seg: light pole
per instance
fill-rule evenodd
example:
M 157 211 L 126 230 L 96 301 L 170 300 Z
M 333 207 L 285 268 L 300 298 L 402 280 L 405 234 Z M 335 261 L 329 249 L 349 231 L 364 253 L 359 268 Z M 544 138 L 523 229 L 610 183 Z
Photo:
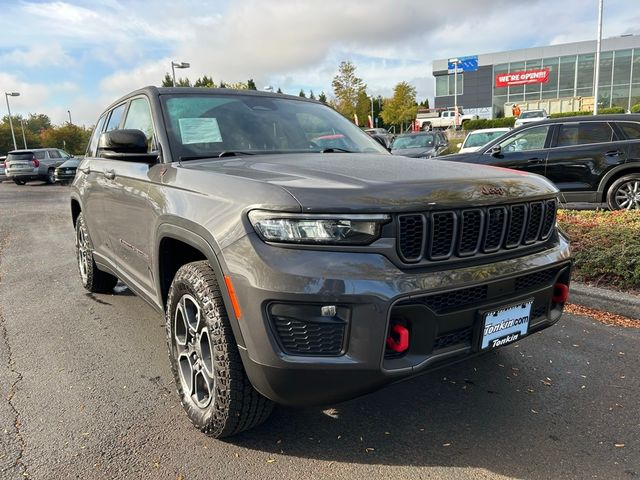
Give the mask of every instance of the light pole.
M 8 97 L 11 96 L 18 96 L 21 94 L 18 92 L 5 92 L 8 113 L 11 132 L 14 146 L 14 150 L 17 150 L 17 146 L 15 136 L 12 120 Z
M 454 100 L 455 128 L 457 129 L 459 125 L 458 124 L 459 117 L 458 116 L 457 93 L 457 78 L 458 66 L 460 62 L 459 58 L 454 58 L 449 61 L 454 65 Z
M 176 85 L 175 72 L 175 68 L 181 69 L 185 69 L 190 67 L 190 63 L 184 62 L 176 62 L 172 61 L 171 64 L 172 68 L 172 72 L 173 86 L 174 88 Z
M 71 126 L 72 122 L 70 110 L 67 110 L 69 118 L 69 123 Z
M 595 68 L 594 91 L 594 107 L 593 114 L 596 115 L 598 114 L 599 86 L 599 72 L 601 47 L 602 29 L 603 4 L 603 0 L 599 0 L 599 7 L 597 36 L 597 40 L 595 60 Z
M 375 124 L 374 117 L 374 103 L 373 96 L 370 97 L 371 103 L 371 128 L 373 128 Z
M 28 148 L 27 145 L 24 128 L 24 120 L 21 118 L 20 120 L 22 132 L 24 147 L 26 149 Z

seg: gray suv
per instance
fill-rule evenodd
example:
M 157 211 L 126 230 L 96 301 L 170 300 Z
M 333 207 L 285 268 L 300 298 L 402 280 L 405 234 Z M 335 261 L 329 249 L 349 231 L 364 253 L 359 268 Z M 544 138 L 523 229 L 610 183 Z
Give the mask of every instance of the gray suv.
M 50 184 L 55 183 L 55 169 L 73 156 L 63 150 L 52 148 L 42 148 L 40 149 L 33 149 L 15 150 L 8 153 L 5 163 L 7 177 L 19 185 L 24 185 L 27 181 L 38 180 L 42 180 Z
M 384 148 L 333 109 L 312 100 L 271 93 L 222 89 L 146 87 L 117 100 L 100 117 L 71 189 L 71 209 L 81 283 L 91 292 L 111 292 L 118 278 L 165 316 L 167 347 L 178 394 L 189 418 L 201 431 L 216 437 L 230 436 L 266 420 L 274 402 L 289 405 L 323 405 L 350 399 L 389 384 L 510 343 L 557 323 L 567 299 L 570 277 L 569 242 L 556 228 L 557 189 L 543 177 L 490 167 L 391 156 Z

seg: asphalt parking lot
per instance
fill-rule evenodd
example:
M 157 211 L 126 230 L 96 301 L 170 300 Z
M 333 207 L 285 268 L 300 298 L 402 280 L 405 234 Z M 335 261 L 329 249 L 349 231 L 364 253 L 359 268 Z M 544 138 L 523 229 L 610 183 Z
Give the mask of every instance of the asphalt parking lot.
M 624 479 L 640 477 L 640 330 L 608 326 L 588 318 L 567 315 L 555 326 L 520 343 L 331 408 L 277 409 L 266 425 L 224 441 L 210 439 L 193 428 L 181 408 L 168 365 L 162 318 L 124 287 L 112 295 L 91 295 L 80 287 L 75 260 L 67 187 L 42 185 L 38 181 L 21 187 L 0 182 L 0 479 L 137 478 L 184 479 L 319 479 L 350 478 L 420 479 L 583 478 Z

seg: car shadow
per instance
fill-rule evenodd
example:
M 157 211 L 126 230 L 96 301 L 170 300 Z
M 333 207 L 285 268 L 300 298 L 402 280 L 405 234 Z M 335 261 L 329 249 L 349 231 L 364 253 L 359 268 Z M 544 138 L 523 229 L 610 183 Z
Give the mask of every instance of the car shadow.
M 225 441 L 237 446 L 279 454 L 336 462 L 406 466 L 468 467 L 481 468 L 522 479 L 540 474 L 535 465 L 560 464 L 566 461 L 567 450 L 559 447 L 559 442 L 571 442 L 565 426 L 556 425 L 557 418 L 542 414 L 548 393 L 541 389 L 538 375 L 533 372 L 533 376 L 518 375 L 519 368 L 511 365 L 522 365 L 526 363 L 514 348 L 487 354 L 392 386 L 370 395 L 329 408 L 278 408 L 264 425 Z

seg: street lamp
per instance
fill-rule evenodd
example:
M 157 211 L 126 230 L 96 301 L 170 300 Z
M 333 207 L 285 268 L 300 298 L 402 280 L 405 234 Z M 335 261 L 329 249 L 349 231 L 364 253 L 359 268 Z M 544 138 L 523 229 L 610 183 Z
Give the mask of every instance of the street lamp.
M 24 120 L 21 118 L 20 120 L 22 132 L 24 147 L 26 149 L 28 148 L 27 145 L 25 134 L 24 125 Z
M 8 113 L 11 132 L 14 146 L 14 150 L 17 150 L 17 146 L 15 136 L 12 120 L 8 97 L 11 96 L 18 96 L 21 94 L 18 92 L 5 92 Z
M 370 97 L 371 103 L 371 128 L 373 128 L 375 124 L 374 117 L 374 103 L 373 96 Z
M 594 107 L 593 114 L 596 115 L 598 114 L 599 88 L 599 72 L 601 50 L 602 28 L 603 4 L 603 0 L 599 0 L 599 4 L 598 11 L 599 12 L 598 19 L 597 40 L 596 44 L 595 67 L 594 90 Z
M 184 62 L 176 62 L 172 61 L 171 64 L 172 68 L 172 72 L 173 86 L 174 88 L 176 86 L 175 73 L 175 68 L 181 69 L 185 69 L 190 67 L 190 63 Z
M 69 118 L 69 123 L 71 126 L 72 122 L 70 110 L 67 110 Z
M 458 66 L 461 62 L 458 58 L 450 59 L 450 63 L 452 63 L 454 67 L 454 101 L 455 123 L 455 128 L 457 129 L 459 125 L 458 124 L 459 117 L 458 116 L 457 93 L 457 78 Z

